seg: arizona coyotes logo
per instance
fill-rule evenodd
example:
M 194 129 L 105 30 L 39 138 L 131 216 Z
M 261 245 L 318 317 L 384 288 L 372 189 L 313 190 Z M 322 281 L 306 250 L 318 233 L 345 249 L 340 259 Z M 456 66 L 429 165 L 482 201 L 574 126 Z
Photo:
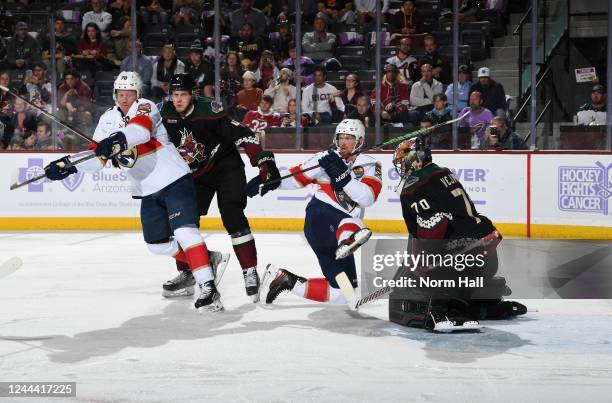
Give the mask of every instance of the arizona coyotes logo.
M 193 133 L 186 129 L 182 129 L 179 133 L 181 134 L 181 138 L 180 145 L 178 149 L 181 155 L 188 164 L 195 162 L 203 162 L 206 158 L 205 153 L 205 146 L 195 140 L 194 141 Z

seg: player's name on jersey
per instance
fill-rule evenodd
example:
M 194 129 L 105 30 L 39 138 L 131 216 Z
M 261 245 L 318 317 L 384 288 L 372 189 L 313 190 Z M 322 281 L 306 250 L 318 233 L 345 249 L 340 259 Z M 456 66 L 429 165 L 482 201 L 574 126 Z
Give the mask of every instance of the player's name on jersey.
M 459 277 L 455 279 L 435 279 L 424 276 L 425 277 L 400 277 L 396 279 L 385 279 L 379 276 L 373 278 L 373 285 L 378 288 L 388 287 L 397 289 L 398 288 L 411 288 L 415 289 L 420 288 L 446 288 L 450 289 L 455 288 L 484 288 L 484 280 L 483 276 L 477 276 L 473 277 L 465 276 Z

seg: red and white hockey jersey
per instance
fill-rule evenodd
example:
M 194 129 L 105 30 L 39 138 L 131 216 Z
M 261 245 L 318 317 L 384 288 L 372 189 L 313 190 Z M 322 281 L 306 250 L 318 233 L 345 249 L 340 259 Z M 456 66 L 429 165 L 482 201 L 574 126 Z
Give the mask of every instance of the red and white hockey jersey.
M 330 179 L 323 168 L 319 167 L 283 180 L 281 184 L 281 189 L 295 189 L 311 184 L 316 184 L 316 192 L 314 197 L 343 211 L 355 218 L 363 219 L 365 208 L 373 204 L 377 199 L 382 187 L 382 168 L 380 162 L 370 156 L 359 154 L 354 162 L 348 164 L 352 179 L 341 191 L 334 190 L 330 183 Z M 317 154 L 305 163 L 281 172 L 281 176 L 293 173 L 317 165 L 320 158 L 327 154 L 327 150 Z
M 127 170 L 127 174 L 132 186 L 132 193 L 134 197 L 143 197 L 154 193 L 164 188 L 178 179 L 190 173 L 189 168 L 174 146 L 168 139 L 168 135 L 161 121 L 161 117 L 157 106 L 152 102 L 143 98 L 136 100 L 125 115 L 118 106 L 112 107 L 101 116 L 93 136 L 94 140 L 98 142 L 115 132 L 121 131 L 125 134 L 129 149 L 113 159 L 122 168 Z M 77 169 L 81 171 L 96 171 L 102 169 L 108 161 L 100 159 L 93 159 L 78 165 Z M 92 151 L 87 151 L 70 157 L 74 160 Z M 93 142 L 89 150 L 96 150 Z
M 278 113 L 271 111 L 267 113 L 263 113 L 259 107 L 256 111 L 250 111 L 246 114 L 241 123 L 246 126 L 250 128 L 255 132 L 265 131 L 266 127 L 279 127 L 282 125 L 283 117 Z

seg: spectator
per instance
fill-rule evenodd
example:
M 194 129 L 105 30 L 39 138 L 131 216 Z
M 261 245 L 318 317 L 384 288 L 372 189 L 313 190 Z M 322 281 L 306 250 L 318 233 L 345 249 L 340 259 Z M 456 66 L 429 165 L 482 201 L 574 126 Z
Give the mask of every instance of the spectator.
M 284 21 L 279 24 L 279 30 L 278 37 L 273 38 L 271 41 L 271 48 L 273 49 L 274 55 L 277 60 L 286 60 L 289 56 L 289 49 L 290 45 L 293 41 L 294 37 L 293 33 L 291 30 L 291 26 L 288 21 Z
M 346 115 L 356 108 L 357 99 L 365 94 L 362 91 L 359 78 L 356 73 L 348 73 L 345 79 L 345 89 L 334 94 L 334 97 L 337 97 L 341 99 L 344 106 L 344 110 L 340 110 Z
M 47 69 L 45 64 L 41 62 L 37 62 L 34 66 L 31 74 L 26 74 L 22 88 L 19 93 L 25 94 L 30 102 L 44 109 L 50 113 L 51 111 L 51 105 L 50 105 L 53 88 L 51 83 L 47 77 Z
M 160 4 L 159 0 L 142 0 L 137 2 L 140 7 L 140 11 L 143 17 L 143 22 L 147 25 L 158 25 L 164 26 L 168 25 L 169 18 L 168 13 Z
M 407 0 L 409 1 L 404 1 L 402 7 L 393 16 L 390 23 L 390 28 L 392 35 L 392 41 L 397 38 L 408 37 L 408 36 L 422 33 L 423 18 L 420 12 L 416 8 L 413 0 Z M 422 44 L 422 40 L 420 36 L 414 36 L 415 46 L 420 47 Z
M 418 110 L 419 120 L 421 116 L 432 108 L 434 95 L 443 93 L 443 85 L 433 77 L 432 73 L 433 67 L 429 64 L 423 64 L 421 67 L 421 77 L 419 81 L 415 82 L 412 86 L 410 96 L 410 105 Z
M 237 97 L 237 104 L 238 108 L 242 109 L 245 113 L 248 111 L 252 111 L 256 110 L 260 102 L 263 95 L 263 91 L 259 88 L 256 87 L 256 80 L 255 75 L 252 71 L 247 71 L 242 75 L 243 81 L 243 89 L 238 92 Z
M 22 149 L 25 150 L 34 150 L 36 145 L 37 135 L 35 131 L 29 131 L 23 136 Z
M 247 126 L 257 133 L 262 148 L 265 148 L 265 129 L 269 127 L 280 127 L 282 123 L 283 119 L 281 114 L 272 110 L 273 98 L 267 95 L 263 95 L 260 101 L 257 110 L 252 110 L 247 112 L 242 121 L 242 124 Z
M 314 82 L 314 77 L 313 73 L 314 61 L 310 58 L 306 56 L 301 56 L 300 61 L 300 67 L 301 71 L 300 80 L 303 86 L 306 86 Z M 295 66 L 297 59 L 296 44 L 292 42 L 289 46 L 289 58 L 283 62 L 282 67 L 286 67 L 294 71 L 293 77 L 296 82 L 298 78 L 295 74 Z
M 326 69 L 322 66 L 316 66 L 314 70 L 314 82 L 303 89 L 302 96 L 302 113 L 311 116 L 317 124 L 321 123 L 326 124 L 332 123 L 332 106 L 334 103 L 339 110 L 344 110 L 344 104 L 340 98 L 335 98 L 334 95 L 338 92 L 337 88 L 330 84 L 326 83 Z
M 231 17 L 231 30 L 232 36 L 238 36 L 243 24 L 248 22 L 254 29 L 254 34 L 256 38 L 262 38 L 264 35 L 266 30 L 267 22 L 265 15 L 259 10 L 252 7 L 252 0 L 240 0 L 240 8 L 232 12 Z
M 479 0 L 464 0 L 460 2 L 459 11 L 459 22 L 471 22 L 476 21 L 476 16 L 479 10 L 486 7 L 485 1 Z M 453 20 L 453 12 L 447 9 L 442 12 L 439 20 L 443 23 L 451 23 Z
M 419 59 L 421 64 L 430 64 L 433 68 L 432 74 L 437 80 L 446 85 L 450 84 L 452 81 L 451 66 L 447 59 L 443 57 L 439 54 L 438 47 L 434 37 L 430 35 L 425 36 L 423 41 L 424 45 L 425 55 Z
M 355 0 L 355 6 L 357 22 L 360 26 L 370 22 L 370 21 L 374 20 L 376 8 L 376 2 L 381 0 Z M 389 9 L 389 0 L 383 0 L 381 7 L 381 14 L 383 15 L 387 13 Z
M 8 37 L 12 36 L 15 30 L 15 23 L 13 15 L 10 11 L 6 10 L 2 7 L 0 7 L 0 37 Z
M 154 66 L 151 81 L 152 88 L 151 91 L 152 96 L 159 98 L 165 97 L 168 93 L 169 83 L 173 75 L 177 74 L 181 74 L 185 72 L 185 66 L 182 61 L 178 60 L 173 45 L 171 44 L 167 44 L 162 48 L 161 57 Z
M 410 85 L 417 77 L 418 60 L 411 55 L 411 39 L 407 37 L 401 39 L 398 49 L 397 55 L 391 57 L 386 60 L 386 64 L 392 64 L 397 66 L 406 83 Z
M 44 121 L 45 120 L 41 120 L 37 123 L 36 132 L 36 141 L 35 148 L 39 150 L 51 150 L 55 149 L 53 146 L 53 141 L 49 124 Z M 61 143 L 58 139 L 57 149 L 61 148 Z
M 286 110 L 283 115 L 283 119 L 281 125 L 283 127 L 296 127 L 297 107 L 297 103 L 296 99 L 289 99 Z M 309 126 L 310 120 L 307 116 L 301 115 L 301 126 L 304 127 Z
M 291 70 L 287 68 L 283 68 L 280 72 L 280 77 L 278 82 L 271 82 L 269 87 L 265 90 L 264 94 L 273 98 L 273 110 L 278 111 L 286 111 L 290 99 L 295 99 L 296 95 L 296 87 L 291 84 L 291 80 L 292 74 Z
M 341 23 L 346 24 L 351 24 L 355 23 L 355 13 L 353 10 L 353 5 L 351 1 L 342 1 L 329 0 L 325 1 L 317 1 L 317 17 L 323 18 L 327 24 Z
M 244 69 L 250 70 L 256 68 L 256 64 L 262 53 L 266 47 L 262 39 L 254 35 L 253 26 L 246 21 L 241 28 L 238 36 L 232 39 L 229 45 L 230 49 L 237 51 L 240 55 L 241 62 Z
M 8 104 L 2 104 L 3 106 L 0 110 L 0 149 L 6 149 L 9 145 L 14 133 L 14 128 L 12 124 L 12 115 L 9 108 L 8 109 Z
M 91 0 L 91 5 L 92 11 L 86 12 L 83 16 L 81 26 L 82 30 L 85 31 L 88 24 L 95 23 L 103 34 L 102 34 L 104 39 L 108 39 L 108 31 L 110 30 L 112 21 L 112 15 L 108 12 L 103 10 L 102 0 Z
M 484 138 L 480 146 L 481 149 L 510 150 L 526 150 L 527 147 L 524 141 L 515 133 L 510 130 L 505 121 L 505 117 L 495 116 L 491 121 L 490 125 L 486 129 Z
M 237 53 L 233 51 L 229 51 L 226 56 L 225 65 L 221 71 L 221 97 L 225 108 L 232 111 L 235 106 L 235 96 L 242 87 L 242 82 L 243 70 L 239 62 L 239 58 Z
M 605 125 L 607 120 L 607 114 L 606 93 L 605 89 L 602 85 L 598 84 L 593 87 L 591 93 L 591 102 L 586 103 L 580 107 L 577 113 L 577 123 L 580 125 Z
M 305 33 L 302 39 L 302 47 L 305 55 L 309 57 L 316 62 L 323 62 L 334 57 L 334 50 L 337 43 L 337 39 L 335 35 L 326 31 L 326 24 L 324 18 L 317 17 L 314 21 L 314 31 Z
M 203 96 L 214 98 L 214 91 L 215 75 L 214 68 L 203 56 L 203 52 L 204 50 L 199 39 L 196 39 L 192 44 L 190 48 L 189 60 L 186 65 L 185 72 L 192 76 L 198 87 L 203 87 Z
M 151 81 L 153 70 L 153 65 L 149 58 L 143 55 L 142 54 L 142 44 L 138 39 L 136 42 L 136 54 L 137 56 L 135 69 L 132 62 L 132 46 L 130 41 L 128 44 L 128 56 L 121 62 L 120 71 L 136 71 L 140 76 L 143 83 L 143 96 L 149 96 L 151 89 Z
M 180 1 L 175 3 L 175 7 L 176 11 L 172 18 L 171 17 L 171 22 L 174 27 L 189 26 L 194 26 L 197 21 L 197 17 L 198 13 L 191 1 Z
M 258 85 L 262 88 L 268 88 L 271 83 L 278 80 L 280 75 L 280 72 L 277 66 L 272 52 L 268 50 L 264 50 L 261 55 L 258 68 L 255 72 L 254 71 Z
M 106 58 L 108 50 L 107 44 L 103 41 L 99 27 L 94 23 L 88 23 L 80 41 L 78 49 L 79 53 L 73 56 L 78 62 L 78 66 L 81 68 L 90 70 L 94 76 L 95 72 L 103 69 L 102 61 Z
M 11 112 L 14 104 L 15 96 L 7 91 L 0 90 L 0 109 L 7 113 Z M 18 91 L 11 85 L 11 80 L 9 71 L 0 71 L 0 85 L 1 85 L 9 89 L 15 93 Z
M 359 119 L 363 123 L 365 127 L 374 127 L 375 123 L 375 117 L 374 113 L 371 108 L 371 104 L 369 99 L 366 95 L 362 95 L 357 99 L 356 106 L 350 113 L 345 114 L 345 118 L 355 119 Z
M 123 16 L 119 23 L 121 29 L 111 31 L 111 36 L 110 45 L 108 48 L 107 60 L 113 65 L 119 67 L 124 59 L 130 54 L 129 47 L 131 40 L 131 32 L 132 26 L 131 19 Z
M 6 51 L 7 55 L 6 60 L 9 68 L 19 70 L 29 68 L 35 63 L 40 60 L 41 52 L 39 44 L 33 37 L 28 34 L 28 24 L 20 20 L 16 25 L 15 35 L 8 40 Z
M 381 116 L 384 121 L 398 123 L 406 123 L 413 121 L 413 117 L 410 113 L 409 109 L 410 105 L 410 87 L 405 83 L 403 78 L 399 73 L 398 67 L 392 64 L 388 64 L 385 68 L 385 72 L 381 84 L 380 95 L 381 93 Z M 373 89 L 370 97 L 373 102 L 376 100 L 376 91 Z
M 490 71 L 488 67 L 481 67 L 478 71 L 478 82 L 473 84 L 471 87 L 470 92 L 476 91 L 480 92 L 483 98 L 483 106 L 498 116 L 506 117 L 506 97 L 504 87 L 499 83 L 490 78 Z
M 442 93 L 438 93 L 433 96 L 433 102 L 434 108 L 425 114 L 431 122 L 435 125 L 446 122 L 452 119 L 452 115 L 451 108 L 447 106 L 447 99 L 446 95 Z
M 56 60 L 63 60 L 64 56 L 70 56 L 78 52 L 77 43 L 65 30 L 65 18 L 62 16 L 55 16 L 54 31 L 56 46 Z M 50 39 L 48 36 L 44 43 L 43 60 L 47 62 L 50 60 Z
M 80 79 L 80 74 L 75 70 L 67 70 L 64 74 L 64 82 L 58 87 L 59 107 L 58 116 L 60 120 L 67 121 L 70 123 L 76 123 L 84 125 L 88 125 L 92 123 L 92 116 L 88 109 L 91 107 L 92 95 L 91 90 L 87 84 Z
M 471 80 L 471 71 L 467 65 L 462 65 L 459 67 L 457 89 L 458 94 L 457 105 L 457 110 L 460 111 L 468 106 L 469 94 L 472 83 Z M 448 101 L 448 105 L 452 108 L 453 102 L 453 87 L 452 82 L 447 88 L 445 93 L 447 97 Z
M 459 116 L 466 116 L 460 121 L 460 125 L 464 127 L 469 127 L 471 135 L 471 149 L 478 149 L 484 137 L 485 130 L 488 126 L 493 118 L 491 111 L 484 107 L 481 93 L 479 91 L 475 91 L 470 94 L 469 101 L 470 106 L 465 108 L 460 112 Z M 470 111 L 470 115 L 464 115 Z
M 27 103 L 20 98 L 16 98 L 14 104 L 14 112 L 10 116 L 11 125 L 14 129 L 13 133 L 13 137 L 19 136 L 23 139 L 27 134 L 36 130 L 37 118 L 37 113 L 29 109 Z

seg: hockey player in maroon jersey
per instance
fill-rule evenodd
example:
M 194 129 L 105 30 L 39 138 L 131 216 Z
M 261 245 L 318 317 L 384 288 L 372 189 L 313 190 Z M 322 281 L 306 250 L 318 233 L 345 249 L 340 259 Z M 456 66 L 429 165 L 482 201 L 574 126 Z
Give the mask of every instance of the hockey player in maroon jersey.
M 445 252 L 475 256 L 480 253 L 484 263 L 478 272 L 465 271 L 466 275 L 481 274 L 487 291 L 487 298 L 478 298 L 475 290 L 469 290 L 466 298 L 466 293 L 458 293 L 464 298 L 457 298 L 455 294 L 439 294 L 438 290 L 422 289 L 417 292 L 410 290 L 394 291 L 390 298 L 390 320 L 400 323 L 415 326 L 422 326 L 435 331 L 451 331 L 479 328 L 478 319 L 494 319 L 511 317 L 526 313 L 526 307 L 516 302 L 503 301 L 501 297 L 510 293 L 503 277 L 496 276 L 498 265 L 496 248 L 502 238 L 490 220 L 477 212 L 474 204 L 459 181 L 451 171 L 432 162 L 431 151 L 419 137 L 403 142 L 396 148 L 393 161 L 401 179 L 398 189 L 403 214 L 412 242 L 408 252 L 418 253 L 421 249 L 433 254 L 442 248 Z M 421 267 L 417 271 L 428 276 L 448 276 L 449 270 L 438 267 Z M 490 294 L 500 292 L 491 300 Z

